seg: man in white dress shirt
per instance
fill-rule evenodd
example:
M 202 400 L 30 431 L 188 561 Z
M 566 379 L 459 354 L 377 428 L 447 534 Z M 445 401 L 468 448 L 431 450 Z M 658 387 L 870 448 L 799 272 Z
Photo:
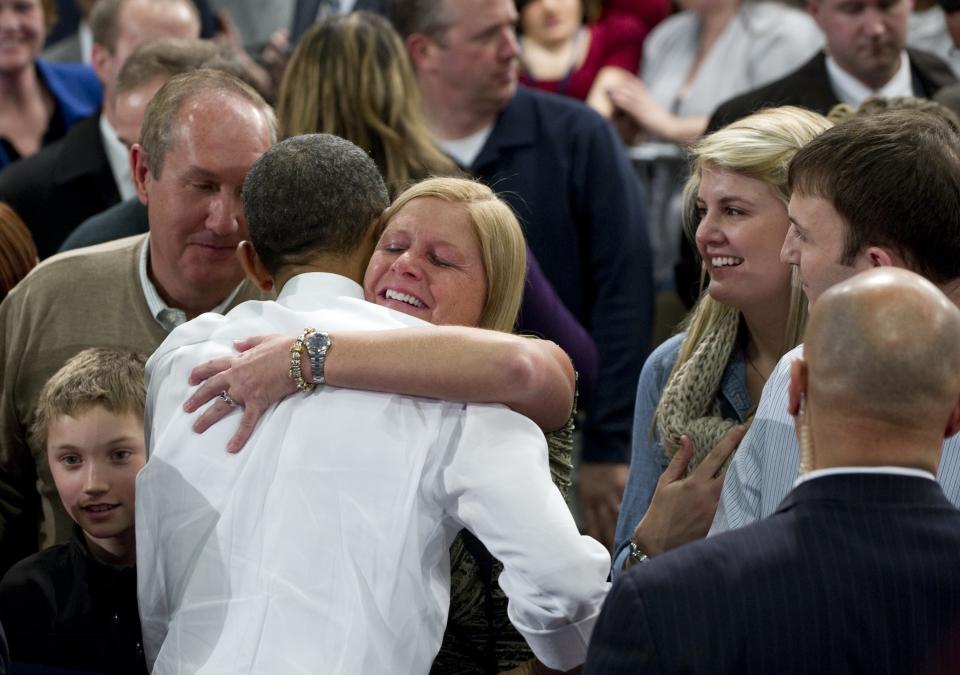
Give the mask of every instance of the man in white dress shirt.
M 280 291 L 276 302 L 247 302 L 225 317 L 206 314 L 176 329 L 148 362 L 147 429 L 151 458 L 137 480 L 137 514 L 139 597 L 146 655 L 154 673 L 425 673 L 439 648 L 449 602 L 449 542 L 466 525 L 505 566 L 499 582 L 510 598 L 509 616 L 543 664 L 565 671 L 582 663 L 592 627 L 606 592 L 609 556 L 597 542 L 579 535 L 560 494 L 550 481 L 544 435 L 527 419 L 498 405 L 472 405 L 326 387 L 285 400 L 264 415 L 242 453 L 225 453 L 231 425 L 216 425 L 201 436 L 191 432 L 192 417 L 183 411 L 190 369 L 208 359 L 233 354 L 232 340 L 264 332 L 295 334 L 310 326 L 323 330 L 386 329 L 425 324 L 419 320 L 364 301 L 359 280 L 376 239 L 375 220 L 389 199 L 373 160 L 349 142 L 326 134 L 291 138 L 268 151 L 251 169 L 243 186 L 251 242 L 240 254 L 249 275 Z
M 790 166 L 790 228 L 780 257 L 798 268 L 807 297 L 812 303 L 829 287 L 871 267 L 891 266 L 908 268 L 934 282 L 955 304 L 960 302 L 960 141 L 948 123 L 930 114 L 910 110 L 889 112 L 849 121 L 824 133 L 799 151 Z M 791 362 L 802 354 L 802 344 L 782 358 L 765 385 L 756 415 L 727 472 L 711 534 L 749 524 L 774 512 L 798 476 L 800 457 L 790 414 L 799 412 L 796 403 L 787 404 Z M 948 499 L 960 506 L 960 437 L 946 439 L 937 477 Z

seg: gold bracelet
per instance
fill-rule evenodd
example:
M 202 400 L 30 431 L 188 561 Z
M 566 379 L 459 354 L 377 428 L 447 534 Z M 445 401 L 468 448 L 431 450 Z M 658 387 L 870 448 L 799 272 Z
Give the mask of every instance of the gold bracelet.
M 290 350 L 290 358 L 289 375 L 294 382 L 298 390 L 302 392 L 310 392 L 314 390 L 316 385 L 308 382 L 303 378 L 302 369 L 302 355 L 305 349 L 305 341 L 308 336 L 316 331 L 312 328 L 306 328 L 296 339 Z

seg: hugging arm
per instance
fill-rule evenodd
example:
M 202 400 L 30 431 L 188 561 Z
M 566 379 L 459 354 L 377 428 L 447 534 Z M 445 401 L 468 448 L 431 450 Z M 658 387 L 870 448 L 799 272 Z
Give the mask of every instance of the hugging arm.
M 545 340 L 530 339 L 496 331 L 453 326 L 442 326 L 381 331 L 332 333 L 324 374 L 328 385 L 451 400 L 502 403 L 528 417 L 545 430 L 560 429 L 570 416 L 575 394 L 575 374 L 569 358 L 556 344 Z M 202 384 L 184 406 L 191 413 L 223 391 L 245 408 L 239 428 L 227 447 L 233 452 L 242 448 L 263 412 L 272 404 L 297 390 L 287 371 L 294 337 L 278 335 L 252 338 L 236 343 L 240 355 L 208 361 L 193 370 L 190 384 Z M 193 428 L 201 433 L 231 410 L 228 404 L 218 400 L 199 418 Z M 307 359 L 302 359 L 305 380 L 314 381 Z

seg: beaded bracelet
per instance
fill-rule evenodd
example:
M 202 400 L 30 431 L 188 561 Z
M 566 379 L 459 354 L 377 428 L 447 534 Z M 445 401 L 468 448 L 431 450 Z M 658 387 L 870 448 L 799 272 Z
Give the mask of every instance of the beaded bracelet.
M 290 360 L 289 375 L 294 382 L 298 390 L 302 392 L 310 392 L 314 390 L 316 385 L 308 382 L 303 378 L 302 369 L 302 355 L 305 349 L 305 341 L 309 335 L 317 331 L 313 328 L 306 328 L 296 339 L 290 350 Z

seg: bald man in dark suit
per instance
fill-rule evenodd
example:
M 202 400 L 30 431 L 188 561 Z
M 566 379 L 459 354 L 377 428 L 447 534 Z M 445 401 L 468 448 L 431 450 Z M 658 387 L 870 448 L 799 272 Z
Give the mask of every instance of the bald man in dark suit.
M 858 275 L 827 290 L 812 306 L 803 358 L 794 361 L 789 398 L 807 470 L 773 516 L 750 526 L 682 547 L 649 562 L 637 564 L 619 579 L 608 597 L 591 642 L 585 673 L 608 675 L 619 673 L 780 673 L 960 673 L 960 654 L 955 646 L 960 629 L 960 512 L 947 500 L 935 479 L 943 439 L 960 430 L 960 311 L 940 290 L 917 274 L 887 266 Z

